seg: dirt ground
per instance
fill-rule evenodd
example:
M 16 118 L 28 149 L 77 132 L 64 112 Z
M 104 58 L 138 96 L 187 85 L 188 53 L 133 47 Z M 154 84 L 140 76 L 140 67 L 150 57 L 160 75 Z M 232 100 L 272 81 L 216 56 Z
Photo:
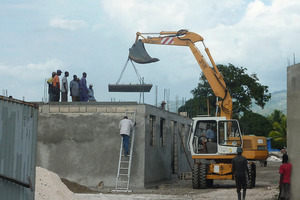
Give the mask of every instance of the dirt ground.
M 176 180 L 169 183 L 165 183 L 150 189 L 132 189 L 133 191 L 129 193 L 121 193 L 113 192 L 113 188 L 87 188 L 71 182 L 64 180 L 63 181 L 72 192 L 76 193 L 76 198 L 84 200 L 94 200 L 98 199 L 111 200 L 117 200 L 122 199 L 122 200 L 159 199 L 189 199 L 193 200 L 200 199 L 216 200 L 221 199 L 237 199 L 237 195 L 235 187 L 235 182 L 232 180 L 214 181 L 214 185 L 213 188 L 205 189 L 193 189 L 191 180 Z M 246 199 L 249 200 L 270 200 L 277 199 L 278 192 L 279 168 L 281 162 L 268 161 L 268 167 L 262 167 L 257 163 L 257 172 L 256 187 L 252 189 L 248 189 Z

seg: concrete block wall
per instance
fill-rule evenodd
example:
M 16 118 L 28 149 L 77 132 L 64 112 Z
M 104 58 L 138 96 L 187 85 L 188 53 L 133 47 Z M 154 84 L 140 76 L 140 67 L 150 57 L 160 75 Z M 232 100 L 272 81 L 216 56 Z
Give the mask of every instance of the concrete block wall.
M 289 159 L 292 164 L 291 185 L 291 199 L 300 199 L 300 181 L 298 177 L 300 177 L 300 161 L 299 157 L 300 147 L 299 143 L 300 139 L 300 105 L 299 107 L 300 99 L 300 64 L 296 64 L 287 68 L 287 147 L 288 151 Z
M 133 102 L 101 103 L 97 102 L 89 103 L 79 103 L 40 104 L 39 109 L 39 118 L 37 154 L 37 165 L 46 168 L 55 172 L 60 176 L 87 186 L 96 186 L 101 180 L 107 187 L 114 187 L 116 179 L 121 139 L 118 126 L 120 120 L 123 118 L 125 111 L 137 111 L 136 118 L 136 131 L 130 183 L 130 187 L 145 187 L 154 183 L 170 179 L 173 172 L 174 165 L 173 150 L 174 152 L 173 138 L 170 126 L 170 121 L 176 121 L 177 124 L 184 124 L 187 130 L 191 121 L 187 118 L 149 105 L 139 105 Z M 155 116 L 157 119 L 164 118 L 165 120 L 164 146 L 150 146 L 149 121 L 149 115 Z M 177 158 L 177 174 L 184 172 L 191 171 L 188 166 L 187 160 L 183 152 L 179 150 Z M 156 145 L 159 145 L 160 133 L 160 129 L 159 120 L 156 120 Z M 186 130 L 185 135 L 189 132 Z
M 145 153 L 146 159 L 145 164 L 145 184 L 148 185 L 165 180 L 170 180 L 172 175 L 176 172 L 177 176 L 185 172 L 190 172 L 191 170 L 188 164 L 188 159 L 191 163 L 191 157 L 188 151 L 188 158 L 186 158 L 184 151 L 180 150 L 181 146 L 177 144 L 181 144 L 180 137 L 177 136 L 180 132 L 178 129 L 178 125 L 184 125 L 185 129 L 184 134 L 188 135 L 189 124 L 190 126 L 191 121 L 189 118 L 183 117 L 151 106 L 147 106 L 146 109 L 147 116 L 146 120 L 145 141 Z M 156 141 L 152 147 L 150 144 L 150 139 L 151 135 L 149 133 L 151 128 L 149 122 L 149 115 L 156 117 L 155 137 Z M 165 146 L 159 142 L 161 134 L 160 120 L 162 117 L 165 121 L 164 125 L 165 137 Z M 172 123 L 176 122 L 176 126 L 172 128 Z M 186 144 L 186 141 L 183 142 Z

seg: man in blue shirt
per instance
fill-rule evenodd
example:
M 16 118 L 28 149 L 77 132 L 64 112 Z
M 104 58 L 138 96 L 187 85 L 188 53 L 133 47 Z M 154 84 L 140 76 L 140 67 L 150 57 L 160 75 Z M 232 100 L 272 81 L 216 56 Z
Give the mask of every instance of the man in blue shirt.
M 80 91 L 80 101 L 82 101 L 87 102 L 89 98 L 88 94 L 87 81 L 86 82 L 87 72 L 86 74 L 84 71 L 83 76 L 80 81 L 79 83 Z
M 211 128 L 210 130 L 210 125 L 209 124 L 207 125 L 206 136 L 207 140 L 211 142 L 215 142 L 215 134 Z

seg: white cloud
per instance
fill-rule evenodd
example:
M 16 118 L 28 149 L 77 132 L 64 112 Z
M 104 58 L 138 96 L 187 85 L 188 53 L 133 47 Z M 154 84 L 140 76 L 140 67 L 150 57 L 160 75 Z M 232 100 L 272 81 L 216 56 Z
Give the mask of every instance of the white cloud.
M 3 64 L 0 63 L 0 74 L 2 74 L 1 78 L 4 79 L 11 80 L 15 79 L 33 83 L 37 80 L 39 80 L 42 78 L 46 78 L 51 76 L 52 71 L 56 71 L 59 66 L 63 66 L 64 65 L 62 61 L 55 59 L 51 59 L 41 63 L 30 63 L 25 65 L 17 66 L 11 66 Z
M 39 100 L 40 101 L 43 96 L 44 90 L 45 80 L 50 78 L 52 71 L 56 71 L 59 66 L 64 66 L 64 63 L 62 61 L 55 59 L 51 59 L 44 62 L 36 63 L 30 63 L 23 65 L 13 66 L 0 63 L 0 78 L 3 84 L 0 89 L 8 91 L 8 95 L 12 95 L 14 98 L 21 99 L 25 98 L 30 101 L 35 101 Z
M 74 31 L 85 27 L 87 26 L 87 23 L 83 20 L 69 20 L 65 19 L 55 18 L 50 20 L 50 25 L 51 27 L 63 29 L 68 30 Z
M 282 82 L 276 81 L 274 79 L 284 75 L 285 71 L 284 64 L 289 53 L 300 52 L 296 42 L 300 29 L 300 5 L 297 0 L 273 0 L 267 4 L 261 0 L 257 0 L 247 3 L 241 0 L 237 0 L 228 2 L 213 1 L 191 2 L 187 3 L 183 1 L 151 1 L 151 2 L 136 0 L 123 1 L 115 0 L 109 1 L 103 1 L 104 10 L 108 17 L 108 20 L 115 29 L 123 30 L 122 37 L 134 38 L 134 31 L 149 32 L 156 32 L 164 30 L 177 30 L 182 28 L 186 28 L 203 36 L 206 44 L 210 49 L 213 57 L 218 64 L 228 64 L 229 62 L 237 66 L 243 66 L 248 68 L 248 73 L 257 73 L 260 80 L 274 91 L 278 88 L 285 89 L 285 77 L 281 78 Z M 184 71 L 182 66 L 195 65 L 195 61 L 184 48 L 178 49 L 171 48 L 153 47 L 150 44 L 145 46 L 151 56 L 161 58 L 169 59 L 169 65 L 156 64 L 161 67 L 162 75 L 185 78 L 189 73 Z M 204 53 L 203 47 L 199 45 L 200 52 Z M 269 76 L 272 70 L 274 78 Z M 170 54 L 177 54 L 176 59 Z M 146 76 L 151 78 L 151 72 Z M 172 76 L 168 71 L 172 70 Z
M 26 3 L 21 6 L 33 7 L 36 12 L 21 13 L 18 8 L 11 7 L 10 11 L 0 14 L 7 24 L 15 24 L 9 14 L 14 11 L 19 24 L 27 25 L 18 29 L 4 29 L 0 31 L 2 38 L 7 38 L 1 49 L 0 61 L 5 64 L 0 65 L 0 80 L 5 81 L 4 88 L 15 86 L 13 90 L 19 90 L 18 84 L 27 86 L 36 91 L 37 84 L 40 88 L 45 78 L 49 77 L 52 71 L 64 63 L 69 63 L 68 70 L 72 73 L 80 74 L 85 69 L 88 73 L 88 79 L 95 84 L 95 88 L 102 88 L 100 93 L 101 99 L 109 99 L 114 95 L 123 100 L 123 95 L 107 93 L 107 83 L 116 81 L 128 54 L 128 50 L 134 41 L 136 31 L 147 32 L 174 31 L 184 28 L 204 36 L 205 42 L 217 64 L 225 64 L 230 63 L 248 68 L 248 73 L 257 73 L 259 79 L 273 91 L 284 89 L 286 81 L 286 68 L 287 56 L 292 60 L 292 54 L 296 53 L 296 62 L 299 61 L 300 47 L 297 42 L 300 29 L 300 0 L 256 0 L 252 1 L 238 0 L 225 1 L 211 0 L 192 1 L 172 0 L 154 0 L 150 1 L 136 0 L 104 0 L 96 2 L 86 2 L 66 0 L 58 3 L 50 1 L 42 5 L 36 2 Z M 197 86 L 198 78 L 201 71 L 189 48 L 151 45 L 145 45 L 150 56 L 160 58 L 160 62 L 136 67 L 146 81 L 165 88 L 169 88 L 181 96 L 187 96 L 190 90 Z M 206 54 L 200 42 L 198 46 L 202 54 Z M 134 74 L 127 80 L 136 82 Z M 57 31 L 52 28 L 67 30 L 70 32 Z M 87 27 L 94 31 L 84 31 Z M 27 27 L 28 21 L 33 22 Z M 20 93 L 24 92 L 21 86 Z M 28 36 L 34 36 L 34 40 Z
M 265 73 L 269 73 L 270 69 L 274 70 L 282 67 L 280 60 L 285 59 L 287 52 L 299 51 L 299 47 L 296 44 L 297 33 L 300 33 L 300 13 L 298 12 L 300 9 L 300 4 L 295 4 L 296 1 L 292 1 L 274 0 L 271 5 L 264 5 L 261 1 L 257 0 L 248 5 L 245 15 L 239 22 L 233 25 L 229 26 L 224 25 L 216 27 L 205 32 L 206 38 L 213 50 L 214 57 L 218 59 L 219 63 L 235 62 L 241 65 L 246 65 L 251 66 L 251 71 L 265 71 Z M 263 75 L 259 75 L 261 78 Z

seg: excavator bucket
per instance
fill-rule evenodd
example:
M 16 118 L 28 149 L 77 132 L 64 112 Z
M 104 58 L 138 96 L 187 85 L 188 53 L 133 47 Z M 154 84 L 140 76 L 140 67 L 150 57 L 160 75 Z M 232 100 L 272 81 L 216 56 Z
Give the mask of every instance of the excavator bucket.
M 140 64 L 145 64 L 153 62 L 156 62 L 160 60 L 157 58 L 151 58 L 147 52 L 146 51 L 145 46 L 144 48 L 144 43 L 140 41 L 136 41 L 133 45 L 129 50 L 129 58 L 133 61 Z

